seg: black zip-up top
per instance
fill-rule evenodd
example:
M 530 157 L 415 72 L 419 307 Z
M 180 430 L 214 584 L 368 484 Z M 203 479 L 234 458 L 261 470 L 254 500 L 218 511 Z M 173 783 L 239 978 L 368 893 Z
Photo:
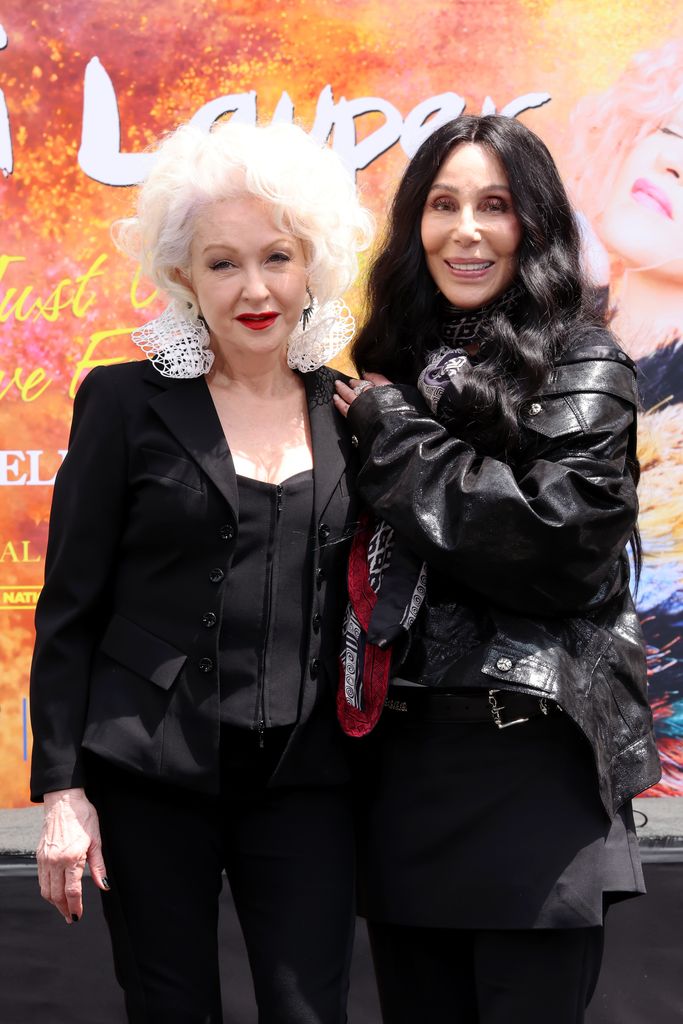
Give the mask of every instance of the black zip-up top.
M 220 640 L 221 721 L 262 732 L 266 728 L 293 725 L 297 719 L 304 673 L 311 596 L 309 582 L 313 527 L 313 476 L 310 471 L 291 477 L 277 485 L 238 476 L 239 516 L 235 553 L 223 606 Z M 301 637 L 298 645 L 292 640 Z

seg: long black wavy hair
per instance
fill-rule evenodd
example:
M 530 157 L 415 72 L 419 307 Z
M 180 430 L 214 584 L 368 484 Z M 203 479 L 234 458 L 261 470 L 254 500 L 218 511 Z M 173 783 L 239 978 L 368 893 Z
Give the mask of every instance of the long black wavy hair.
M 421 239 L 421 220 L 431 185 L 444 161 L 459 143 L 477 143 L 496 155 L 505 169 L 516 215 L 522 228 L 517 278 L 526 293 L 509 315 L 496 314 L 481 328 L 479 361 L 475 372 L 469 374 L 448 428 L 474 445 L 478 452 L 513 461 L 521 436 L 519 413 L 521 405 L 538 391 L 556 361 L 577 335 L 608 330 L 596 289 L 588 282 L 582 267 L 580 233 L 570 201 L 552 157 L 544 143 L 518 120 L 500 115 L 477 116 L 463 115 L 440 127 L 428 137 L 407 166 L 391 206 L 385 237 L 370 267 L 367 290 L 367 314 L 351 351 L 359 372 L 379 371 L 398 383 L 415 384 L 429 350 L 439 345 L 441 306 L 427 265 Z M 628 465 L 636 484 L 640 473 L 636 459 Z M 636 533 L 634 552 L 637 565 L 639 544 Z

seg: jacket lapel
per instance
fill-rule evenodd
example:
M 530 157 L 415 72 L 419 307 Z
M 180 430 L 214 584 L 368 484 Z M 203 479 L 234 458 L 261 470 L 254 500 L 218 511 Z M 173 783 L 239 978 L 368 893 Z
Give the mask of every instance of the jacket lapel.
M 237 514 L 238 508 L 238 491 L 233 461 L 204 377 L 185 380 L 173 380 L 163 377 L 150 365 L 148 376 L 161 390 L 149 400 L 151 406 L 170 432 L 193 458 Z M 350 440 L 345 422 L 332 403 L 336 374 L 326 366 L 318 370 L 303 374 L 312 439 L 314 470 L 314 513 L 316 522 L 320 520 L 351 456 Z
M 303 374 L 306 391 L 313 448 L 314 480 L 314 509 L 315 521 L 319 522 L 351 456 L 351 446 L 347 427 L 342 417 L 336 410 L 332 402 L 336 374 L 326 366 L 315 371 Z
M 238 508 L 238 493 L 234 464 L 217 414 L 206 383 L 203 377 L 183 380 L 170 380 L 162 377 L 153 369 L 154 381 L 163 389 L 149 401 L 151 406 L 170 432 L 193 458 L 227 501 L 237 516 Z

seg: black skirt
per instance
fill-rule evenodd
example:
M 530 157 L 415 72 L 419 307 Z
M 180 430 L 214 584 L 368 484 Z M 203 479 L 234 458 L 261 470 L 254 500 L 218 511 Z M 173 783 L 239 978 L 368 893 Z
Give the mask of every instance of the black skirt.
M 605 904 L 645 892 L 631 807 L 628 803 L 611 822 L 600 801 L 591 749 L 576 726 L 562 714 L 536 718 L 499 731 L 493 723 L 430 723 L 411 721 L 406 715 L 385 710 L 377 729 L 357 746 L 359 877 L 360 913 L 372 920 L 411 926 L 486 929 L 569 928 L 602 925 Z

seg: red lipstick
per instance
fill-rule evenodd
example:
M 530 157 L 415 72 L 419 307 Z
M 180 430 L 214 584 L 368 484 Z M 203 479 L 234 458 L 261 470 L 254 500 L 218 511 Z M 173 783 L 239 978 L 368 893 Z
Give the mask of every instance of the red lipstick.
M 246 327 L 252 330 L 263 330 L 273 325 L 280 314 L 275 312 L 267 311 L 262 313 L 248 314 L 241 314 L 235 318 Z
M 673 212 L 672 205 L 668 197 L 663 190 L 647 179 L 639 178 L 634 183 L 631 189 L 631 194 L 635 201 L 660 214 L 665 216 L 669 219 L 673 219 Z

